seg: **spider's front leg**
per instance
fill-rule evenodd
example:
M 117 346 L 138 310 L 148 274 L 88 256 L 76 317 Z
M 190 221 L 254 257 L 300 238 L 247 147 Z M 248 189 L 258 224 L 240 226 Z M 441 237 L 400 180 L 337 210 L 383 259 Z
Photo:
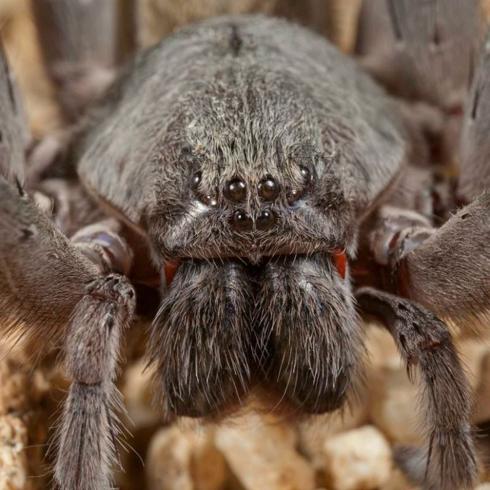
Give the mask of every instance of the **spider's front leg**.
M 120 339 L 133 314 L 135 301 L 133 287 L 121 276 L 111 274 L 96 279 L 87 286 L 84 296 L 75 309 L 67 332 L 66 349 L 66 362 L 69 374 L 73 381 L 65 404 L 62 423 L 59 427 L 57 443 L 57 460 L 55 470 L 55 479 L 61 488 L 80 490 L 108 490 L 112 488 L 111 468 L 116 459 L 117 442 L 120 428 L 115 411 L 121 409 L 121 404 L 115 381 Z
M 486 322 L 490 308 L 490 251 L 488 246 L 490 238 L 490 192 L 484 192 L 470 204 L 461 209 L 421 245 L 400 259 L 399 267 L 406 294 L 430 308 L 439 315 L 462 325 L 474 323 L 486 326 Z
M 394 262 L 399 290 L 403 295 L 411 298 L 424 305 L 440 316 L 460 326 L 484 324 L 490 308 L 490 254 L 488 246 L 490 238 L 490 192 L 484 192 L 470 204 L 462 208 L 441 227 L 436 229 L 432 228 L 404 230 L 391 239 L 391 252 L 395 258 Z
M 59 430 L 55 479 L 61 488 L 79 490 L 102 490 L 111 488 L 110 470 L 115 454 L 115 445 L 118 425 L 112 411 L 117 405 L 118 396 L 114 383 L 120 336 L 132 317 L 135 300 L 133 288 L 125 277 L 106 272 L 121 261 L 122 242 L 109 230 L 88 229 L 88 234 L 80 233 L 76 238 L 78 244 L 69 241 L 38 208 L 21 188 L 17 189 L 0 177 L 0 323 L 7 334 L 32 336 L 38 349 L 45 348 L 50 340 L 64 344 L 67 370 L 72 382 Z M 98 252 L 108 252 L 98 259 Z
M 402 298 L 370 288 L 361 288 L 356 295 L 359 303 L 364 311 L 380 318 L 391 333 L 407 365 L 408 371 L 415 365 L 419 368 L 424 385 L 422 392 L 423 414 L 429 438 L 428 454 L 413 454 L 420 457 L 401 458 L 400 462 L 410 476 L 429 489 L 459 490 L 463 488 L 472 488 L 477 474 L 477 468 L 469 420 L 471 409 L 471 399 L 469 387 L 446 325 L 426 309 Z
M 377 262 L 388 267 L 392 290 L 423 305 L 444 319 L 461 327 L 484 326 L 490 307 L 490 253 L 488 245 L 490 238 L 490 192 L 484 192 L 470 204 L 462 208 L 455 214 L 440 228 L 435 228 L 423 217 L 414 212 L 390 207 L 382 208 L 376 218 L 370 236 L 370 247 Z

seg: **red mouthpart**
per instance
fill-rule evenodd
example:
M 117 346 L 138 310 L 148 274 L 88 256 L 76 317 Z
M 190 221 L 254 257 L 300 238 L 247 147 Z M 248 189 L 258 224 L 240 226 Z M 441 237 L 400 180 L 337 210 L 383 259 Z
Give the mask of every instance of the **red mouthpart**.
M 345 279 L 347 267 L 347 262 L 346 255 L 344 250 L 337 250 L 333 252 L 333 257 L 336 268 L 339 274 L 342 279 Z
M 164 266 L 164 272 L 166 280 L 166 283 L 167 287 L 170 286 L 171 282 L 172 282 L 180 263 L 179 261 L 169 261 L 171 262 L 166 262 Z

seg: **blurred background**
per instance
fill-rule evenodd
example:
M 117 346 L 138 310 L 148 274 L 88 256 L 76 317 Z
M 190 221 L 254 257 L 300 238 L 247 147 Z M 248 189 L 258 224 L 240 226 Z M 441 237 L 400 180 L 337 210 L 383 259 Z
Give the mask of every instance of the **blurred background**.
M 341 414 L 304 421 L 285 421 L 250 409 L 219 425 L 196 426 L 192 421 L 182 421 L 174 425 L 164 424 L 158 411 L 152 408 L 152 395 L 147 373 L 143 373 L 144 320 L 131 331 L 127 344 L 126 363 L 119 383 L 128 410 L 126 447 L 122 452 L 118 484 L 124 490 L 399 490 L 412 488 L 395 466 L 391 451 L 397 444 L 421 444 L 423 435 L 418 417 L 416 386 L 408 381 L 405 368 L 389 335 L 371 324 L 366 326 L 369 363 L 366 368 L 366 383 L 357 403 Z M 107 73 L 101 70 L 94 84 L 111 78 L 111 71 L 138 50 L 155 43 L 181 26 L 196 20 L 224 13 L 257 12 L 288 17 L 306 25 L 332 40 L 344 52 L 354 54 L 367 46 L 359 46 L 358 29 L 362 0 L 83 0 L 101 10 L 100 18 L 94 24 L 85 25 L 84 20 L 58 25 L 38 36 L 34 22 L 34 12 L 41 20 L 50 1 L 0 0 L 0 34 L 21 91 L 33 137 L 38 140 L 68 125 L 79 111 L 72 93 L 90 97 L 74 88 L 68 95 L 62 93 L 58 82 L 61 75 L 46 67 L 45 59 L 62 55 L 64 49 L 80 50 L 84 39 L 107 36 L 106 48 L 95 53 Z M 34 367 L 21 346 L 13 350 L 7 346 L 0 346 L 0 490 L 37 490 L 50 488 L 52 459 L 46 447 L 68 384 L 53 355 Z M 473 421 L 478 429 L 481 448 L 485 452 L 490 420 L 490 346 L 487 334 L 477 337 L 456 332 L 456 341 L 467 368 L 475 398 Z M 56 38 L 59 29 L 78 30 L 86 28 L 87 35 L 79 34 L 80 46 L 70 46 L 67 38 Z M 490 490 L 490 475 L 482 465 L 480 490 Z M 117 18 L 106 14 L 105 7 L 113 2 L 117 4 Z M 490 0 L 483 0 L 482 19 L 490 10 Z M 42 51 L 43 42 L 50 45 L 50 54 Z
M 345 51 L 351 51 L 355 40 L 356 19 L 361 0 L 309 0 L 303 1 L 283 0 L 104 0 L 99 2 L 90 0 L 80 3 L 90 3 L 101 12 L 96 25 L 84 25 L 82 16 L 75 22 L 65 18 L 65 28 L 76 31 L 85 28 L 88 37 L 104 37 L 107 41 L 99 42 L 99 46 L 103 45 L 105 52 L 96 54 L 101 62 L 108 65 L 123 62 L 137 49 L 152 45 L 181 26 L 210 16 L 231 13 L 259 12 L 292 18 L 330 37 Z M 62 116 L 55 100 L 52 80 L 41 62 L 41 53 L 34 25 L 30 0 L 0 0 L 0 26 L 3 39 L 24 96 L 34 136 L 40 136 L 63 124 Z M 32 4 L 37 10 L 38 18 L 42 18 L 49 2 L 32 0 Z M 77 49 L 72 46 L 60 46 L 67 41 L 58 40 L 58 55 L 64 50 Z M 117 7 L 117 20 L 110 12 L 114 3 Z M 44 38 L 48 44 L 52 40 Z M 110 6 L 106 10 L 102 5 Z

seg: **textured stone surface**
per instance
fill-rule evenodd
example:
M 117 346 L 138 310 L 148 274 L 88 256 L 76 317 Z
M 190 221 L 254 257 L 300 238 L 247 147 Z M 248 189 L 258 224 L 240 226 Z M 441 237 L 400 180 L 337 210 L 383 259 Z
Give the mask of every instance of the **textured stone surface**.
M 25 490 L 28 482 L 28 466 L 25 451 L 28 439 L 27 428 L 19 418 L 7 415 L 4 415 L 0 417 L 0 488 L 3 490 Z
M 149 490 L 223 490 L 227 476 L 227 472 L 224 458 L 214 445 L 212 432 L 206 429 L 196 430 L 173 427 L 168 429 L 162 429 L 153 437 L 148 451 L 146 471 L 148 487 Z
M 9 356 L 0 361 L 0 415 L 25 411 L 29 406 L 29 393 L 26 389 L 30 377 L 27 372 L 23 369 L 21 364 Z M 0 356 L 6 354 L 0 348 Z
M 349 52 L 353 50 L 356 38 L 357 21 L 361 0 L 248 0 L 139 0 L 138 7 L 139 44 L 143 46 L 152 45 L 181 26 L 213 16 L 229 14 L 256 13 L 286 17 L 326 35 L 336 42 L 342 50 Z
M 403 444 L 420 444 L 424 440 L 420 430 L 420 413 L 417 392 L 417 384 L 409 381 L 405 367 L 401 365 L 399 368 L 383 368 L 371 374 L 369 396 L 369 414 L 373 423 L 383 431 L 391 441 Z
M 251 413 L 238 421 L 223 425 L 218 428 L 216 434 L 216 444 L 223 454 L 236 478 L 245 490 L 256 490 L 260 489 L 275 490 L 313 490 L 315 486 L 315 477 L 313 469 L 306 459 L 299 454 L 295 447 L 294 440 L 289 426 Z
M 153 402 L 154 394 L 154 388 L 151 382 L 151 370 L 145 368 L 148 362 L 144 359 L 140 359 L 126 369 L 122 380 L 121 391 L 123 395 L 128 415 L 131 421 L 132 430 L 137 430 L 143 428 L 152 426 L 161 420 L 161 414 L 157 411 Z
M 393 464 L 390 447 L 386 439 L 379 430 L 372 426 L 364 426 L 364 427 L 339 434 L 327 440 L 324 446 L 326 477 L 334 490 L 362 490 L 375 489 L 389 481 L 393 470 Z
M 349 53 L 354 51 L 357 34 L 357 24 L 362 0 L 331 0 L 331 15 L 332 19 L 330 22 L 331 37 L 336 43 L 342 51 Z
M 474 423 L 479 423 L 490 420 L 490 353 L 486 353 L 481 362 L 481 374 L 475 394 L 475 406 L 473 419 Z
M 394 469 L 391 474 L 387 482 L 381 485 L 377 490 L 419 490 L 419 488 L 414 486 L 409 483 L 400 470 Z
M 369 416 L 373 423 L 381 429 L 389 439 L 395 442 L 405 444 L 422 443 L 422 436 L 419 430 L 417 384 L 410 382 L 403 362 L 390 335 L 386 330 L 373 326 L 368 329 L 367 344 L 369 356 L 369 362 L 366 368 L 367 372 L 367 395 Z
M 323 466 L 324 461 L 323 454 L 323 448 L 325 441 L 334 435 L 344 431 L 359 427 L 367 421 L 367 404 L 354 404 L 351 409 L 347 409 L 342 413 L 329 414 L 308 419 L 298 424 L 298 433 L 299 437 L 298 444 L 301 451 L 304 454 L 312 461 L 315 469 L 320 470 Z
M 4 42 L 9 62 L 14 70 L 18 84 L 22 93 L 22 97 L 32 132 L 35 137 L 40 137 L 55 129 L 59 128 L 62 122 L 60 111 L 55 99 L 55 91 L 47 76 L 46 71 L 41 61 L 41 56 L 34 24 L 29 9 L 29 0 L 7 0 L 8 5 L 15 2 L 15 9 L 7 9 L 2 13 L 2 5 L 6 0 L 0 0 L 0 16 L 1 36 Z

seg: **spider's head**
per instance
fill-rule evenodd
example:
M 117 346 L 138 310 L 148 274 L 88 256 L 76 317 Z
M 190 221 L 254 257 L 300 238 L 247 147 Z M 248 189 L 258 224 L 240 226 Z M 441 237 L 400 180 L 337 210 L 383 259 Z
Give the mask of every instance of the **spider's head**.
M 259 78 L 239 90 L 231 84 L 211 86 L 213 96 L 194 97 L 193 102 L 179 101 L 185 109 L 170 132 L 172 141 L 165 144 L 161 176 L 157 183 L 157 203 L 154 209 L 150 231 L 158 252 L 168 259 L 200 258 L 211 259 L 237 257 L 256 264 L 267 256 L 307 254 L 350 248 L 352 244 L 351 216 L 338 173 L 338 163 L 334 145 L 324 149 L 319 125 L 304 88 L 300 89 L 282 76 L 261 82 Z
M 256 74 L 247 84 L 240 79 L 213 86 L 191 101 L 181 98 L 182 113 L 174 119 L 161 153 L 162 161 L 154 183 L 156 197 L 147 227 L 158 260 L 181 262 L 155 319 L 152 339 L 153 357 L 157 362 L 156 376 L 163 392 L 162 402 L 169 413 L 196 416 L 215 414 L 239 404 L 256 383 L 265 387 L 275 406 L 286 403 L 301 413 L 317 413 L 336 409 L 342 404 L 356 376 L 360 335 L 343 254 L 337 251 L 352 250 L 354 241 L 352 213 L 338 174 L 340 166 L 332 149 L 322 146 L 325 139 L 305 88 L 289 82 L 283 73 L 275 78 L 268 70 L 265 80 Z

